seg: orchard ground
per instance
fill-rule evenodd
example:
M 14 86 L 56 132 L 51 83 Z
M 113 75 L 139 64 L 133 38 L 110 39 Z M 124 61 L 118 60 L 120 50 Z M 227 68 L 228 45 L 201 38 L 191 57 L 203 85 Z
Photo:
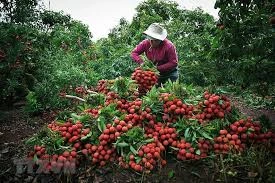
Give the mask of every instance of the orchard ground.
M 62 182 L 67 179 L 57 174 L 52 175 L 38 174 L 34 173 L 30 174 L 25 173 L 21 174 L 16 173 L 16 166 L 15 161 L 24 158 L 28 151 L 23 141 L 30 137 L 41 129 L 41 127 L 50 122 L 54 119 L 55 113 L 51 112 L 32 117 L 28 116 L 24 111 L 24 101 L 15 104 L 9 108 L 1 108 L 0 113 L 0 122 L 1 126 L 0 137 L 0 180 L 6 182 Z M 76 171 L 77 176 L 70 177 L 71 182 L 154 182 L 213 182 L 218 180 L 217 170 L 208 166 L 203 160 L 192 162 L 187 161 L 183 162 L 177 160 L 168 154 L 167 157 L 167 165 L 164 167 L 153 172 L 148 175 L 139 174 L 131 170 L 122 170 L 119 166 L 114 164 L 106 166 L 102 168 L 98 168 L 89 164 L 82 164 Z M 255 119 L 264 115 L 266 117 L 272 122 L 272 129 L 275 129 L 275 110 L 259 109 L 253 109 L 240 100 L 233 97 L 230 97 L 232 104 L 238 108 L 241 112 Z M 274 165 L 274 158 L 271 159 Z M 240 182 L 244 181 L 240 178 Z M 245 173 L 243 179 L 246 176 Z

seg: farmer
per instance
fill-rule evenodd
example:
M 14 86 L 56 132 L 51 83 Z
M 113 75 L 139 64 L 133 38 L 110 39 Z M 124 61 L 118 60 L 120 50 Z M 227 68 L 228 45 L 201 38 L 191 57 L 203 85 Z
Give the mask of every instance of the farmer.
M 170 79 L 173 82 L 177 80 L 179 76 L 178 69 L 178 58 L 175 46 L 173 44 L 170 40 L 166 39 L 167 35 L 167 30 L 157 23 L 153 23 L 148 27 L 146 31 L 143 32 L 147 38 L 141 42 L 135 47 L 131 53 L 131 58 L 137 63 L 141 65 L 144 63 L 140 55 L 145 52 L 146 57 L 155 64 L 160 74 L 158 80 L 158 88 Z

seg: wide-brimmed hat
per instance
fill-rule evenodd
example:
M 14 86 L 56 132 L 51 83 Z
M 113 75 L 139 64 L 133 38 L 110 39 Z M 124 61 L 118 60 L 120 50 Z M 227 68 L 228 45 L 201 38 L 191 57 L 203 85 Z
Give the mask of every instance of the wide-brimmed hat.
M 147 30 L 143 32 L 143 33 L 152 38 L 163 41 L 167 36 L 167 30 L 162 26 L 158 23 L 152 23 L 147 29 Z

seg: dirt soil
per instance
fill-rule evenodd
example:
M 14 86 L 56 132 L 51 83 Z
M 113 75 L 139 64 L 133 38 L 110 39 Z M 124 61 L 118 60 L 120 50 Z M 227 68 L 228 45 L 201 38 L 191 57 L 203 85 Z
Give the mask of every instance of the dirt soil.
M 245 104 L 246 103 L 238 98 L 230 97 L 230 99 L 232 103 L 233 106 L 237 107 L 238 110 L 242 113 L 253 118 L 253 119 L 257 119 L 261 117 L 265 117 L 271 122 L 273 130 L 274 128 L 275 130 L 275 110 L 263 109 L 254 109 Z
M 23 174 L 16 173 L 16 167 L 14 162 L 19 159 L 26 156 L 28 150 L 24 144 L 24 140 L 30 137 L 35 133 L 39 131 L 43 125 L 51 122 L 51 118 L 46 119 L 42 116 L 30 117 L 23 112 L 24 104 L 18 104 L 10 108 L 4 108 L 0 109 L 0 182 L 68 182 L 68 177 L 62 177 L 62 175 Z M 172 182 L 176 183 L 185 182 L 185 183 L 192 182 L 215 182 L 216 178 L 215 176 L 215 170 L 210 169 L 204 164 L 199 161 L 187 162 L 182 163 L 178 161 L 171 156 L 167 155 L 167 159 L 168 161 L 167 166 L 155 172 L 153 172 L 149 175 L 141 175 L 134 172 L 134 171 L 121 169 L 115 164 L 101 168 L 92 167 L 84 164 L 77 170 L 77 174 L 71 177 L 70 182 L 77 182 L 84 183 L 93 182 L 97 183 L 104 182 L 110 182 L 114 183 L 125 182 Z M 232 102 L 241 112 L 250 116 L 254 119 L 264 115 L 275 124 L 275 111 L 262 109 L 260 110 L 251 109 L 242 102 L 235 98 L 231 98 Z

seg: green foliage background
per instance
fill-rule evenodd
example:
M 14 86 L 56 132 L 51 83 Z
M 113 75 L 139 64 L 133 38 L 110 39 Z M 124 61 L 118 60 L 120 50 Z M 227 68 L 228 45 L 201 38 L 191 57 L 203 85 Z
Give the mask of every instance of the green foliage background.
M 70 102 L 60 99 L 59 92 L 64 91 L 71 87 L 95 85 L 99 79 L 113 79 L 119 76 L 130 76 L 136 65 L 130 58 L 131 51 L 144 37 L 142 33 L 152 22 L 160 22 L 168 29 L 168 37 L 176 46 L 179 58 L 180 82 L 202 86 L 233 85 L 242 90 L 251 88 L 262 96 L 274 95 L 274 71 L 275 67 L 274 46 L 274 28 L 270 25 L 269 20 L 272 15 L 272 1 L 268 0 L 262 1 L 216 0 L 215 8 L 219 8 L 219 21 L 199 8 L 193 11 L 182 9 L 174 1 L 156 0 L 148 0 L 141 3 L 136 7 L 137 12 L 130 23 L 122 17 L 119 24 L 112 29 L 107 38 L 103 38 L 95 42 L 90 40 L 92 36 L 87 26 L 62 12 L 55 12 L 42 9 L 39 0 L 14 0 L 15 4 L 8 1 L 1 1 L 0 21 L 0 96 L 2 104 L 10 104 L 26 96 L 31 111 L 38 111 L 50 108 L 57 108 L 69 106 Z

